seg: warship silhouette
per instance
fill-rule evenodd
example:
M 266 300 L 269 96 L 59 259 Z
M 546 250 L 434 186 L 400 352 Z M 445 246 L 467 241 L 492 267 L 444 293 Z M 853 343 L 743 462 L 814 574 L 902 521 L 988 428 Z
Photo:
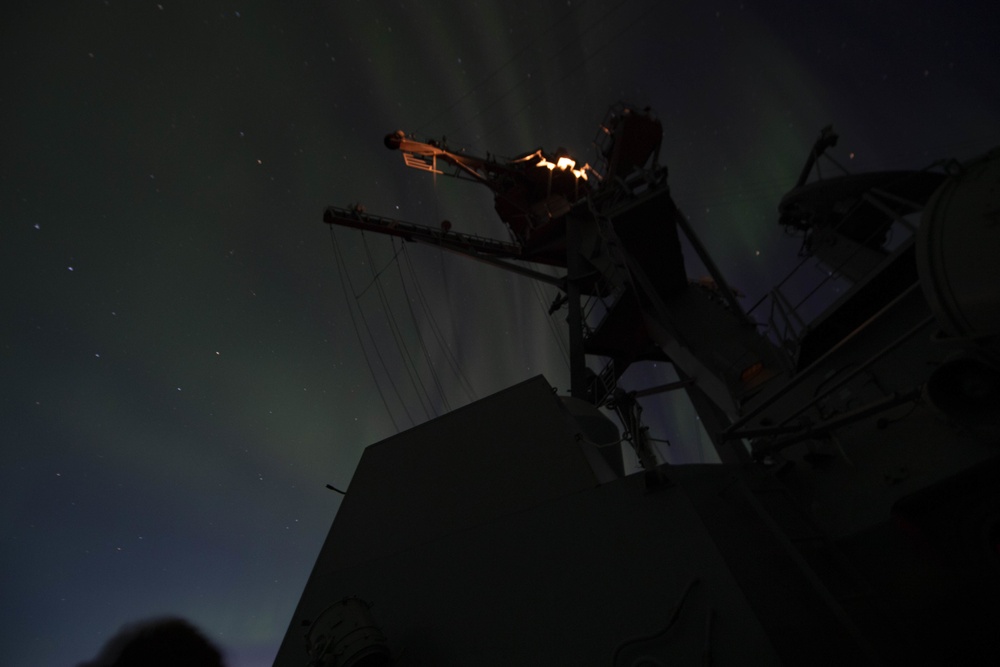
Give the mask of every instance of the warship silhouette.
M 541 375 L 366 447 L 280 647 L 275 666 L 691 665 L 1000 664 L 1000 272 L 1000 150 L 963 162 L 944 159 L 922 169 L 818 177 L 838 139 L 831 127 L 822 130 L 795 184 L 778 204 L 778 220 L 800 250 L 786 277 L 747 308 L 676 205 L 660 157 L 663 127 L 651 110 L 619 104 L 609 110 L 598 131 L 594 167 L 562 151 L 534 150 L 512 158 L 479 158 L 395 131 L 384 140 L 410 167 L 488 186 L 510 239 L 498 240 L 376 215 L 360 207 L 326 208 L 324 222 L 431 245 L 542 281 L 560 291 L 550 310 L 565 318 L 569 332 L 570 391 L 559 396 Z M 667 391 L 685 393 L 718 453 L 718 464 L 668 465 L 653 448 L 638 399 Z M 678 380 L 651 387 L 621 387 L 626 368 L 649 361 L 671 365 Z M 685 247 L 710 273 L 693 280 L 685 269 Z M 622 447 L 632 448 L 642 470 L 626 471 Z

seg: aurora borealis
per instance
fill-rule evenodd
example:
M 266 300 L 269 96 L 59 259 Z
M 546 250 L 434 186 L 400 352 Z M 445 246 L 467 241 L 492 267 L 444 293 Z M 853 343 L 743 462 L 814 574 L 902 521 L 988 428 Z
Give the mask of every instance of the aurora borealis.
M 321 217 L 324 206 L 362 202 L 374 214 L 506 239 L 485 188 L 408 169 L 381 145 L 384 133 L 399 128 L 423 138 L 447 136 L 450 147 L 510 156 L 542 146 L 593 160 L 590 142 L 608 106 L 620 100 L 653 108 L 665 126 L 663 152 L 674 197 L 730 279 L 753 300 L 784 275 L 798 248 L 777 226 L 776 203 L 793 183 L 820 128 L 832 122 L 842 139 L 834 155 L 853 169 L 921 168 L 938 158 L 968 158 L 1000 144 L 1000 95 L 993 70 L 1000 59 L 1000 11 L 987 3 L 874 1 L 837 3 L 614 1 L 220 3 L 91 1 L 40 2 L 2 9 L 3 143 L 0 153 L 0 459 L 0 598 L 5 620 L 0 636 L 0 664 L 63 665 L 88 660 L 122 624 L 169 613 L 189 619 L 224 649 L 232 667 L 270 665 L 340 500 L 324 484 L 345 488 L 364 447 L 425 419 L 539 373 L 565 392 L 569 372 L 546 312 L 555 291 L 465 260 L 343 229 L 334 230 L 343 268 Z M 677 463 L 703 460 L 699 429 L 683 406 L 646 407 L 652 434 L 674 443 L 666 456 Z M 650 367 L 625 377 L 647 385 L 670 380 Z

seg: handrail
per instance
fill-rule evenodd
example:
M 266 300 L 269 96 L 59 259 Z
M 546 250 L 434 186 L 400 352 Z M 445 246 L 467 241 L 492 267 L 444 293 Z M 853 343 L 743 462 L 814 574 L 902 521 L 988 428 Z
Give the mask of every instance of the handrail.
M 738 429 L 776 402 L 782 398 L 809 376 L 833 354 L 854 338 L 920 287 L 918 280 L 897 296 L 813 362 L 774 393 L 748 413 L 740 418 L 723 431 L 723 438 L 730 439 L 737 437 Z M 919 327 L 926 326 L 928 322 L 924 320 Z M 920 328 L 916 328 L 908 334 L 912 335 Z

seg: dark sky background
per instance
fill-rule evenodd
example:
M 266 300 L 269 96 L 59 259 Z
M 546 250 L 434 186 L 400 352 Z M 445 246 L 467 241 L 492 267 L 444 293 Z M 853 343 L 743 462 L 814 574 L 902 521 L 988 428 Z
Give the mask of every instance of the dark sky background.
M 91 657 L 122 624 L 155 615 L 178 614 L 199 625 L 237 667 L 270 665 L 341 498 L 324 484 L 346 487 L 365 445 L 539 373 L 566 392 L 565 334 L 545 314 L 554 289 L 425 248 L 338 228 L 335 247 L 321 217 L 324 205 L 363 202 L 369 212 L 506 239 L 486 188 L 410 170 L 381 144 L 384 133 L 399 128 L 480 154 L 516 155 L 544 145 L 594 162 L 591 142 L 608 107 L 619 100 L 653 107 L 665 125 L 662 160 L 669 165 L 673 195 L 732 282 L 753 300 L 787 271 L 798 244 L 783 237 L 774 213 L 822 126 L 832 122 L 842 139 L 833 155 L 853 169 L 921 168 L 938 158 L 969 158 L 1000 144 L 1000 21 L 995 3 L 887 1 L 615 1 L 319 2 L 245 3 L 84 0 L 4 4 L 0 31 L 3 68 L 0 179 L 0 665 L 70 665 Z M 652 435 L 674 443 L 662 455 L 677 463 L 711 459 L 687 407 L 668 402 L 647 410 Z M 667 370 L 649 367 L 626 376 L 637 388 L 670 380 Z

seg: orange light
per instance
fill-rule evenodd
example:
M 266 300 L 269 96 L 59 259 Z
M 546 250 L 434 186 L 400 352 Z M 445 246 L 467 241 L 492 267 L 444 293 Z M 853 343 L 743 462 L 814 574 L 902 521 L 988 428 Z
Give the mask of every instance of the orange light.
M 561 171 L 569 171 L 578 179 L 588 180 L 588 176 L 587 172 L 592 170 L 588 163 L 579 168 L 576 168 L 576 161 L 571 158 L 564 156 L 558 158 L 556 162 L 550 162 L 539 150 L 534 153 L 518 160 L 518 162 L 538 158 L 537 167 L 543 167 L 552 171 L 557 168 Z
M 764 368 L 763 362 L 756 362 L 742 371 L 740 378 L 742 382 L 747 382 L 759 374 Z
M 549 161 L 542 156 L 536 166 L 541 167 L 547 167 L 550 171 L 555 170 L 556 164 Z

